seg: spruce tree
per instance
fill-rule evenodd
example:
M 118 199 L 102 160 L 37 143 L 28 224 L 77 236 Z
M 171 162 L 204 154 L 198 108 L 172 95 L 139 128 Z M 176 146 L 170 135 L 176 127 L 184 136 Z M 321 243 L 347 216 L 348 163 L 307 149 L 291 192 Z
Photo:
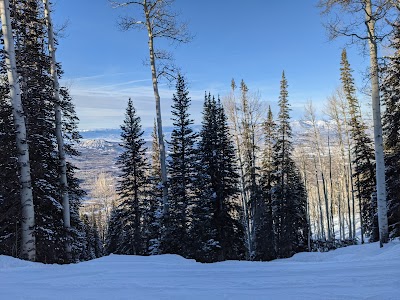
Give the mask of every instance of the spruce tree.
M 264 131 L 264 147 L 262 155 L 261 175 L 260 182 L 261 196 L 256 205 L 255 225 L 255 252 L 254 259 L 257 260 L 267 261 L 276 258 L 273 222 L 272 201 L 271 192 L 273 181 L 273 149 L 276 137 L 276 125 L 273 118 L 271 108 L 269 106 L 267 118 L 263 125 Z
M 121 209 L 117 207 L 113 207 L 111 211 L 109 223 L 108 223 L 106 236 L 105 243 L 105 254 L 114 254 L 112 253 L 118 254 L 120 253 L 119 249 L 122 242 L 121 237 L 122 237 L 121 232 L 122 234 L 123 227 L 121 215 L 122 215 L 121 210 L 120 212 Z
M 225 260 L 242 260 L 246 258 L 245 233 L 242 220 L 243 216 L 243 211 L 237 200 L 237 196 L 239 192 L 238 187 L 238 181 L 239 177 L 236 162 L 236 157 L 234 147 L 229 131 L 228 120 L 219 98 L 216 105 L 217 125 L 217 160 L 218 171 L 214 181 L 213 177 L 211 182 L 215 184 L 214 188 L 216 192 L 216 202 L 217 206 L 216 211 L 217 227 Z
M 82 254 L 82 260 L 90 260 L 96 258 L 95 251 L 94 247 L 95 241 L 91 224 L 90 223 L 89 218 L 87 214 L 84 214 L 82 218 L 83 220 L 85 236 L 85 245 Z
M 293 146 L 292 141 L 292 132 L 290 124 L 290 106 L 288 100 L 288 85 L 283 71 L 282 77 L 279 104 L 280 109 L 277 122 L 277 138 L 273 148 L 273 165 L 274 169 L 273 180 L 273 186 L 271 191 L 272 201 L 272 207 L 274 223 L 274 229 L 276 244 L 277 257 L 290 257 L 295 253 L 306 249 L 307 244 L 308 224 L 306 210 L 306 193 L 303 181 L 292 157 Z
M 383 125 L 385 154 L 386 172 L 386 177 L 388 200 L 388 219 L 389 223 L 390 237 L 400 237 L 400 194 L 397 192 L 400 185 L 400 99 L 400 24 L 394 24 L 394 34 L 391 41 L 391 47 L 396 52 L 390 57 L 388 57 L 386 66 L 382 69 L 383 79 L 381 87 L 382 93 L 382 98 L 386 107 L 383 117 Z
M 162 187 L 162 180 L 161 176 L 160 159 L 156 122 L 154 124 L 152 135 L 152 143 L 151 162 L 150 179 L 149 198 L 146 206 L 146 210 L 144 214 L 144 220 L 146 247 L 148 254 L 153 255 L 160 253 L 161 229 L 162 217 L 162 198 L 163 194 Z
M 146 153 L 145 142 L 143 138 L 143 133 L 140 123 L 140 119 L 137 115 L 131 99 L 129 99 L 126 112 L 124 123 L 121 127 L 122 132 L 121 135 L 122 141 L 121 145 L 125 151 L 118 157 L 117 164 L 121 170 L 121 178 L 118 184 L 117 191 L 121 201 L 120 205 L 116 211 L 118 214 L 112 217 L 117 219 L 110 223 L 120 222 L 121 230 L 119 233 L 119 241 L 115 253 L 124 254 L 142 255 L 146 253 L 144 239 L 143 218 L 147 197 L 149 180 L 146 174 L 149 168 L 145 153 Z M 111 231 L 116 230 L 111 227 Z
M 35 216 L 35 229 L 37 252 L 36 260 L 51 263 L 57 262 L 61 263 L 78 260 L 83 246 L 83 225 L 78 216 L 78 211 L 83 193 L 74 174 L 74 166 L 68 164 L 68 176 L 72 183 L 68 190 L 72 195 L 71 202 L 72 226 L 68 231 L 63 227 L 61 200 L 61 189 L 59 180 L 60 172 L 56 151 L 56 137 L 55 133 L 53 87 L 50 71 L 50 61 L 45 44 L 47 30 L 44 25 L 42 7 L 40 1 L 31 0 L 27 1 L 15 1 L 12 10 L 12 21 L 15 29 L 17 66 L 21 80 L 22 102 L 26 116 L 28 140 L 31 152 L 30 156 L 32 184 L 35 208 L 37 212 Z M 68 92 L 64 89 L 62 93 L 63 127 L 65 134 L 69 136 L 65 149 L 68 155 L 78 155 L 73 145 L 79 138 L 76 128 L 77 119 Z M 12 235 L 11 240 L 15 241 L 20 235 L 18 225 L 20 217 L 17 209 L 15 214 L 9 214 L 17 221 L 5 220 L 6 226 L 12 225 Z M 67 255 L 64 245 L 69 239 L 73 247 L 73 257 Z M 14 176 L 5 177 L 5 185 L 10 186 L 18 186 Z M 12 160 L 13 152 L 9 152 L 5 156 Z M 8 117 L 4 115 L 3 121 L 7 123 Z M 9 147 L 6 143 L 0 147 Z M 3 67 L 0 73 L 4 74 Z M 59 74 L 62 75 L 60 66 Z
M 353 142 L 352 151 L 352 158 L 354 169 L 353 177 L 355 184 L 354 190 L 355 190 L 358 198 L 359 206 L 361 212 L 362 232 L 370 237 L 371 242 L 379 240 L 379 234 L 377 221 L 376 188 L 375 166 L 373 144 L 372 140 L 367 134 L 367 127 L 362 119 L 358 100 L 355 94 L 356 92 L 354 81 L 352 74 L 352 70 L 348 61 L 345 48 L 342 52 L 341 69 L 341 78 L 344 94 L 348 103 L 350 116 L 349 125 Z
M 21 210 L 19 190 L 18 179 L 18 163 L 16 155 L 15 132 L 12 115 L 12 107 L 8 95 L 9 91 L 8 86 L 2 84 L 0 87 L 0 154 L 0 169 L 2 170 L 0 173 L 0 254 L 18 257 L 20 250 L 20 236 L 19 232 L 21 225 Z
M 173 97 L 172 111 L 174 128 L 171 135 L 171 141 L 168 143 L 170 147 L 170 159 L 168 163 L 169 177 L 169 214 L 164 221 L 165 231 L 161 247 L 163 253 L 172 253 L 187 256 L 186 250 L 189 245 L 189 238 L 188 234 L 190 217 L 188 208 L 192 203 L 194 198 L 193 189 L 193 183 L 196 172 L 196 150 L 195 145 L 197 134 L 192 130 L 193 121 L 190 117 L 188 110 L 190 105 L 190 99 L 188 90 L 184 78 L 180 75 L 178 75 L 176 86 L 176 91 Z
M 241 220 L 243 213 L 237 202 L 238 188 L 238 178 L 235 154 L 233 144 L 230 138 L 226 115 L 219 99 L 216 101 L 210 94 L 205 96 L 202 127 L 200 135 L 198 158 L 198 173 L 196 183 L 197 198 L 194 207 L 192 233 L 193 244 L 196 249 L 196 259 L 207 262 L 231 259 L 245 259 L 244 229 Z

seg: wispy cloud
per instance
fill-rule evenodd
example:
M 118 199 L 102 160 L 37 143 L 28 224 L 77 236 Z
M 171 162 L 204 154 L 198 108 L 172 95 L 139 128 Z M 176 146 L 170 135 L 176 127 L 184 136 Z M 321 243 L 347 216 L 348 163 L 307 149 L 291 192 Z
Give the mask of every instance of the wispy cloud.
M 111 128 L 117 128 L 122 124 L 128 98 L 132 98 L 138 114 L 141 117 L 143 126 L 152 126 L 154 119 L 156 115 L 155 111 L 154 94 L 150 79 L 131 79 L 128 73 L 116 73 L 108 75 L 104 74 L 73 78 L 63 81 L 69 88 L 75 104 L 80 123 L 80 129 Z M 192 104 L 190 110 L 191 116 L 197 125 L 201 123 L 201 113 L 203 108 L 204 94 L 206 92 L 222 98 L 229 94 L 230 90 L 229 84 L 223 84 L 219 82 L 206 83 L 203 81 L 189 81 L 188 83 Z M 249 82 L 248 85 L 251 90 L 260 92 L 261 96 L 261 100 L 272 106 L 273 111 L 278 112 L 277 102 L 279 98 L 279 85 L 275 86 L 270 84 L 258 84 Z M 172 95 L 175 89 L 165 84 L 160 84 L 159 88 L 163 121 L 163 125 L 168 126 L 172 124 L 171 116 Z M 298 120 L 304 113 L 304 104 L 310 99 L 310 95 L 305 95 L 301 92 L 294 89 L 289 91 L 289 95 L 292 105 L 292 117 Z M 311 98 L 315 99 L 317 104 L 323 105 L 318 96 Z
M 113 78 L 109 77 L 104 81 L 105 75 L 95 75 L 84 77 L 85 81 L 80 78 L 72 78 L 62 81 L 69 86 L 71 96 L 73 97 L 80 123 L 80 129 L 111 128 L 117 128 L 123 121 L 125 111 L 128 98 L 132 98 L 139 116 L 141 117 L 143 126 L 152 126 L 155 116 L 155 110 L 154 93 L 150 79 L 123 80 L 117 76 Z M 161 98 L 161 104 L 163 120 L 163 125 L 171 125 L 171 109 L 173 89 L 164 84 L 160 84 L 159 91 Z M 192 101 L 191 113 L 196 123 L 200 123 L 204 91 L 199 91 L 191 89 L 190 94 Z
M 87 76 L 78 77 L 68 78 L 64 78 L 64 80 L 69 81 L 71 80 L 76 81 L 82 81 L 98 79 L 105 78 L 115 77 L 122 76 L 126 75 L 133 74 L 133 72 L 120 72 L 118 73 L 109 73 L 99 74 Z

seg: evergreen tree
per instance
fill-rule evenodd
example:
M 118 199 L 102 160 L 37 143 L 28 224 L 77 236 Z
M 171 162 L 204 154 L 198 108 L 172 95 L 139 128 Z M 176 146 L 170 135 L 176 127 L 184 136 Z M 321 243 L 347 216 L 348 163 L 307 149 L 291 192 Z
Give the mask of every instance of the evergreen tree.
M 95 239 L 93 233 L 92 227 L 90 223 L 89 218 L 87 214 L 84 214 L 82 218 L 83 220 L 85 236 L 85 246 L 82 253 L 82 260 L 90 260 L 96 258 L 94 246 L 95 242 Z
M 193 183 L 196 172 L 196 152 L 195 145 L 197 134 L 192 130 L 193 121 L 190 117 L 188 111 L 190 104 L 190 98 L 184 78 L 180 75 L 178 75 L 176 86 L 176 92 L 173 96 L 172 117 L 174 127 L 169 144 L 171 153 L 168 164 L 169 176 L 169 214 L 164 220 L 165 231 L 161 247 L 163 253 L 172 253 L 186 256 L 189 243 L 188 229 L 190 217 L 188 208 L 193 202 L 194 197 L 193 188 Z
M 196 259 L 209 262 L 230 259 L 245 259 L 244 229 L 241 220 L 242 212 L 236 198 L 239 192 L 238 187 L 238 177 L 233 144 L 230 138 L 226 115 L 220 101 L 206 95 L 204 106 L 202 128 L 200 134 L 198 166 L 198 174 L 196 184 L 197 197 L 193 214 L 193 229 L 192 236 L 196 250 Z
M 105 252 L 106 254 L 119 253 L 119 248 L 121 244 L 122 240 L 121 239 L 121 235 L 123 227 L 122 223 L 121 214 L 120 208 L 114 206 L 111 212 L 107 231 L 105 243 Z
M 121 199 L 121 203 L 116 211 L 117 215 L 112 217 L 118 219 L 112 221 L 110 225 L 114 222 L 120 222 L 121 230 L 119 233 L 119 242 L 114 253 L 140 255 L 146 254 L 144 240 L 143 217 L 147 198 L 148 185 L 149 181 L 146 173 L 148 169 L 148 165 L 145 153 L 143 133 L 140 123 L 140 119 L 137 115 L 131 99 L 129 99 L 125 117 L 124 123 L 121 127 L 122 131 L 121 135 L 124 152 L 118 157 L 117 163 L 120 167 L 122 172 L 117 191 Z M 115 228 L 111 228 L 110 231 L 114 232 Z
M 385 155 L 386 167 L 386 178 L 388 198 L 388 213 L 390 237 L 396 237 L 400 236 L 400 194 L 397 192 L 400 185 L 400 109 L 400 24 L 394 24 L 394 34 L 392 38 L 391 46 L 395 51 L 393 55 L 388 58 L 387 65 L 382 69 L 383 79 L 381 87 L 382 93 L 382 98 L 386 107 L 383 117 L 383 124 Z
M 353 175 L 355 184 L 354 188 L 357 193 L 361 213 L 362 231 L 369 236 L 371 241 L 377 241 L 379 238 L 379 234 L 377 220 L 376 191 L 376 185 L 375 168 L 373 144 L 372 139 L 366 134 L 367 127 L 362 120 L 361 113 L 359 106 L 358 100 L 355 95 L 356 91 L 352 74 L 352 70 L 348 61 L 345 48 L 342 52 L 341 69 L 341 79 L 345 96 L 348 103 L 350 116 L 349 124 L 351 129 L 351 135 L 353 142 L 352 151 L 354 171 Z
M 160 161 L 160 157 L 158 141 L 156 122 L 154 122 L 154 128 L 152 134 L 152 149 L 150 179 L 149 199 L 147 203 L 144 219 L 146 246 L 149 255 L 160 254 L 161 229 L 162 215 L 162 198 L 163 194 Z
M 273 187 L 271 191 L 273 218 L 277 257 L 290 257 L 295 253 L 306 249 L 307 244 L 308 224 L 306 210 L 306 193 L 303 181 L 292 157 L 293 146 L 292 141 L 292 132 L 290 124 L 290 108 L 288 100 L 288 86 L 284 71 L 282 75 L 279 103 L 280 111 L 279 110 L 277 129 L 277 139 L 273 149 L 273 165 L 274 169 L 273 180 Z
M 266 121 L 264 123 L 264 146 L 262 158 L 261 173 L 260 185 L 262 196 L 257 203 L 255 219 L 255 252 L 254 259 L 264 261 L 273 259 L 276 257 L 273 225 L 273 221 L 271 192 L 273 181 L 273 149 L 276 137 L 276 125 L 273 119 L 271 108 L 269 107 Z
M 17 157 L 13 154 L 17 152 L 15 141 L 15 131 L 12 116 L 12 108 L 8 96 L 8 86 L 2 84 L 0 87 L 0 151 L 0 169 L 2 170 L 0 173 L 0 254 L 18 257 L 20 250 L 20 238 L 19 229 L 20 231 L 21 210 L 18 180 L 18 164 Z M 5 79 L 0 82 L 6 82 Z
M 50 71 L 50 61 L 45 44 L 47 30 L 44 25 L 41 2 L 36 0 L 14 1 L 12 9 L 12 16 L 16 39 L 17 57 L 17 65 L 21 80 L 22 102 L 26 116 L 28 139 L 30 150 L 30 161 L 33 193 L 36 212 L 35 217 L 35 230 L 37 255 L 35 260 L 45 262 L 68 262 L 70 258 L 75 261 L 79 258 L 83 245 L 83 225 L 78 216 L 78 211 L 83 193 L 74 174 L 75 166 L 68 165 L 68 176 L 72 183 L 68 190 L 72 195 L 71 202 L 72 226 L 69 230 L 65 230 L 62 219 L 61 190 L 59 179 L 60 171 L 56 150 L 56 137 L 55 133 L 53 87 Z M 68 137 L 68 143 L 65 148 L 69 155 L 78 155 L 73 145 L 79 138 L 76 128 L 77 119 L 68 92 L 64 89 L 62 93 L 62 109 L 64 114 L 63 125 L 64 132 Z M 10 236 L 10 241 L 18 241 L 20 213 L 14 208 L 14 213 L 7 215 L 12 219 L 4 220 L 6 231 L 14 233 Z M 15 180 L 17 172 L 13 166 L 13 176 L 6 177 L 4 184 L 8 186 L 19 186 Z M 69 257 L 65 250 L 65 242 L 70 240 L 74 249 L 73 257 Z M 5 159 L 9 167 L 15 152 L 7 152 Z M 4 140 L 0 147 L 15 147 Z M 9 123 L 9 116 L 4 114 L 2 122 Z M 0 101 L 8 106 L 7 101 Z M 0 73 L 4 74 L 3 66 Z M 8 131 L 14 135 L 15 131 Z M 63 74 L 59 69 L 59 75 Z

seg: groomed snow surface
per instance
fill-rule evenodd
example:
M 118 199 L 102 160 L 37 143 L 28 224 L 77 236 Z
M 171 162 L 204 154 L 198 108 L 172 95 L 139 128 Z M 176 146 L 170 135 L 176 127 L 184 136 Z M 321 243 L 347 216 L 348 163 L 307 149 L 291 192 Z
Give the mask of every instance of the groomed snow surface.
M 45 265 L 38 263 L 32 263 L 5 256 L 0 256 L 0 299 L 144 299 L 319 299 L 400 299 L 400 241 L 388 243 L 382 250 L 377 243 L 358 246 L 352 246 L 325 253 L 300 253 L 289 259 L 283 259 L 270 262 L 246 262 L 232 261 L 210 264 L 203 264 L 174 255 L 166 255 L 147 257 L 113 255 L 90 261 L 71 265 Z

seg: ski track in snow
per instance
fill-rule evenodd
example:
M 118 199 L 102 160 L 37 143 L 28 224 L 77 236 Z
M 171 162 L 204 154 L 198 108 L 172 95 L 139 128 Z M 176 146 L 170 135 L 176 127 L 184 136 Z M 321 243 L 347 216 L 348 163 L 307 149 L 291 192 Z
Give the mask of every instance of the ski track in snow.
M 230 261 L 211 264 L 203 264 L 174 255 L 165 255 L 146 257 L 113 255 L 90 261 L 71 265 L 48 265 L 28 262 L 5 256 L 0 256 L 0 299 L 134 299 L 228 299 L 400 299 L 400 241 L 394 241 L 380 249 L 377 243 L 358 246 L 352 246 L 325 253 L 300 253 L 291 258 L 265 262 Z

